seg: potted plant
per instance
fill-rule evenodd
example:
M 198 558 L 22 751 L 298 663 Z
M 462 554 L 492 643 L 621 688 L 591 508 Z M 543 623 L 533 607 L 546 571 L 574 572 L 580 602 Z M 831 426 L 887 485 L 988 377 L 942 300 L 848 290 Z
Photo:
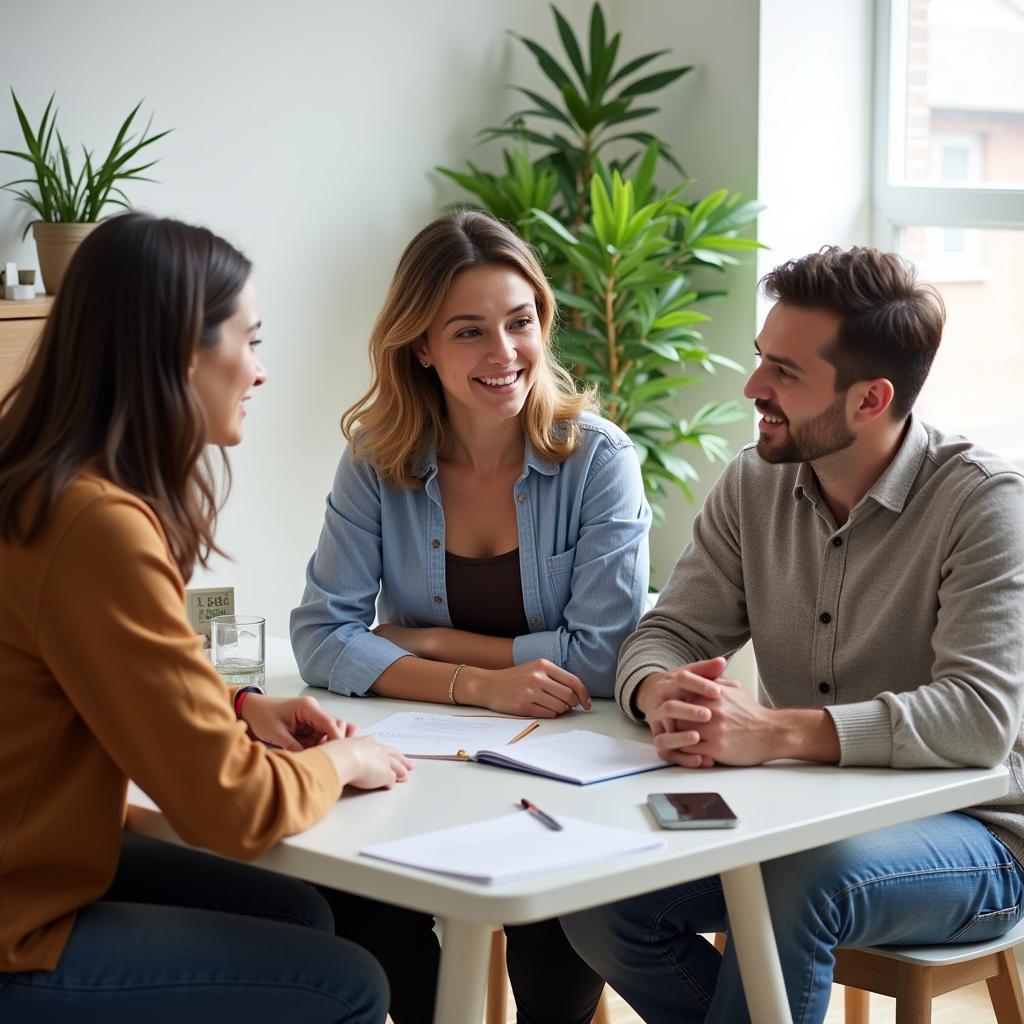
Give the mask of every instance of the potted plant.
M 32 166 L 33 176 L 15 180 L 1 186 L 30 208 L 33 214 L 22 237 L 32 228 L 44 282 L 49 294 L 55 293 L 76 247 L 95 226 L 109 205 L 128 207 L 128 201 L 119 183 L 132 180 L 153 180 L 142 176 L 156 161 L 132 164 L 142 150 L 167 135 L 167 130 L 150 136 L 148 124 L 137 139 L 129 133 L 141 105 L 137 104 L 123 122 L 106 157 L 100 162 L 94 162 L 92 151 L 83 147 L 83 162 L 77 173 L 73 170 L 69 149 L 56 126 L 57 112 L 51 95 L 37 129 L 33 129 L 12 88 L 12 97 L 26 147 L 26 151 L 0 150 L 4 154 L 27 162 Z M 34 186 L 35 192 L 17 186 Z
M 626 178 L 596 161 L 590 184 L 589 218 L 573 229 L 537 208 L 533 216 L 546 243 L 572 270 L 573 289 L 554 288 L 560 305 L 574 315 L 571 323 L 564 324 L 556 339 L 560 359 L 578 376 L 598 383 L 603 413 L 631 436 L 639 456 L 645 487 L 656 521 L 664 521 L 661 500 L 674 485 L 692 500 L 691 485 L 699 474 L 683 453 L 687 445 L 700 451 L 711 461 L 727 461 L 730 449 L 715 429 L 746 415 L 737 401 L 705 403 L 687 417 L 679 416 L 678 393 L 723 368 L 743 372 L 739 363 L 709 350 L 698 327 L 710 317 L 693 307 L 710 296 L 693 287 L 693 271 L 698 266 L 734 264 L 732 252 L 757 248 L 758 242 L 736 236 L 757 212 L 724 189 L 689 204 L 678 196 L 686 183 L 661 193 L 652 182 L 659 142 L 650 143 L 634 177 Z
M 555 90 L 551 97 L 516 86 L 532 105 L 511 115 L 505 124 L 481 131 L 484 140 L 513 139 L 517 147 L 504 150 L 504 171 L 494 175 L 469 162 L 469 172 L 437 168 L 476 197 L 486 209 L 515 227 L 538 251 L 561 305 L 563 325 L 556 342 L 563 363 L 578 377 L 598 383 L 603 413 L 631 435 L 640 457 L 645 487 L 657 521 L 665 519 L 661 500 L 673 485 L 689 497 L 698 471 L 682 453 L 692 446 L 712 461 L 727 461 L 730 449 L 716 429 L 745 415 L 738 402 L 706 403 L 687 416 L 681 415 L 680 392 L 723 367 L 740 371 L 740 365 L 708 349 L 699 330 L 709 315 L 695 308 L 727 292 L 698 286 L 696 276 L 717 272 L 736 262 L 734 253 L 759 247 L 757 242 L 738 233 L 755 219 L 761 205 L 721 189 L 699 200 L 685 201 L 679 194 L 693 182 L 684 180 L 669 191 L 659 190 L 653 178 L 658 165 L 666 162 L 682 176 L 682 167 L 663 141 L 629 123 L 657 113 L 657 105 L 637 105 L 637 99 L 663 90 L 692 69 L 688 66 L 652 71 L 647 67 L 670 51 L 661 49 L 617 64 L 621 34 L 608 35 L 601 7 L 595 2 L 591 13 L 586 54 L 567 19 L 552 7 L 565 58 L 562 62 L 535 41 L 519 37 Z M 529 158 L 531 145 L 544 151 L 535 161 Z

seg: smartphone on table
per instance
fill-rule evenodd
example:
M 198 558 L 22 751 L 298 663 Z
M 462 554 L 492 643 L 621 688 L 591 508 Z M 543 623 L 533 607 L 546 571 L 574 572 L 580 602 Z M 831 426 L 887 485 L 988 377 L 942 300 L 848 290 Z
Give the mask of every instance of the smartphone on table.
M 678 793 L 652 793 L 648 795 L 648 804 L 660 828 L 673 829 L 728 828 L 737 826 L 738 819 L 719 793 L 711 792 L 697 793 L 682 792 Z

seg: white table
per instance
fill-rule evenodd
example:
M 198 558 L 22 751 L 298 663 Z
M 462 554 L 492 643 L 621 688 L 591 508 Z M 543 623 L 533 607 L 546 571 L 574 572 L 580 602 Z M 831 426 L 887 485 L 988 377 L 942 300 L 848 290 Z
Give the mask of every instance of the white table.
M 731 928 L 754 1024 L 780 1024 L 790 1017 L 759 866 L 761 862 L 895 824 L 980 803 L 1007 792 L 1006 769 L 909 771 L 843 768 L 779 762 L 756 768 L 718 768 L 698 773 L 675 767 L 583 788 L 480 764 L 417 760 L 410 781 L 390 791 L 346 794 L 321 823 L 280 843 L 257 862 L 262 867 L 435 915 L 443 920 L 443 946 L 435 1018 L 441 1024 L 479 1024 L 482 1015 L 490 934 L 496 924 L 529 922 L 576 911 L 717 873 L 721 875 Z M 649 791 L 711 790 L 721 792 L 740 818 L 737 829 L 665 832 L 666 849 L 498 886 L 484 886 L 358 856 L 358 850 L 369 844 L 509 813 L 525 795 L 550 813 L 647 831 L 656 828 L 644 806 Z M 590 715 L 577 710 L 540 726 L 544 733 L 582 727 L 642 740 L 647 731 L 626 719 L 611 701 L 598 701 Z M 336 715 L 367 726 L 398 709 L 444 711 L 436 705 L 342 697 L 310 689 Z M 286 641 L 268 641 L 268 691 L 276 697 L 304 690 Z M 128 822 L 133 830 L 180 843 L 156 807 L 132 786 Z

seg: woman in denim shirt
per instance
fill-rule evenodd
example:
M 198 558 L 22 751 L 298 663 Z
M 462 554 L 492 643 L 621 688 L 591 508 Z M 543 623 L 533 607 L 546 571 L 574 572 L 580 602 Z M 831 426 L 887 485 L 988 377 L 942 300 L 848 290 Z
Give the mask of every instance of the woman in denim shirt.
M 370 341 L 372 387 L 341 420 L 349 447 L 340 461 L 317 550 L 310 561 L 302 603 L 292 614 L 291 638 L 303 679 L 336 692 L 475 706 L 535 717 L 551 717 L 612 693 L 618 648 L 639 620 L 647 588 L 649 512 L 635 450 L 624 432 L 595 414 L 593 394 L 579 394 L 549 350 L 555 300 L 535 256 L 515 234 L 485 214 L 465 211 L 441 216 L 417 235 L 403 254 Z M 376 952 L 390 978 L 395 1024 L 431 1020 L 438 948 L 429 916 L 363 902 L 359 897 L 328 893 L 340 931 Z M 509 971 L 523 1024 L 590 1021 L 603 984 L 570 948 L 556 920 L 507 929 Z

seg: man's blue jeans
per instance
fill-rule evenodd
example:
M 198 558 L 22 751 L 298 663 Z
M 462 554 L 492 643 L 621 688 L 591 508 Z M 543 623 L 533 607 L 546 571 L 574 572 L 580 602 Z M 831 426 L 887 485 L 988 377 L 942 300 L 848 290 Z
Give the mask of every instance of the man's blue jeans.
M 184 1022 L 228 1024 L 279 1024 L 288 1020 L 307 1024 L 383 1024 L 389 996 L 382 969 L 365 950 L 334 935 L 331 911 L 317 891 L 303 882 L 197 851 L 126 833 L 117 875 L 106 897 L 80 910 L 72 933 L 55 971 L 0 972 L 0 1020 L 7 1024 L 180 1024 Z
M 762 864 L 764 882 L 794 1024 L 814 1024 L 823 1020 L 828 1006 L 836 948 L 892 944 L 974 943 L 1002 935 L 1020 920 L 1023 874 L 1012 854 L 978 820 L 957 812 L 915 821 Z M 739 1024 L 750 1021 L 733 945 L 729 943 L 723 958 L 700 933 L 729 930 L 719 877 L 713 876 L 563 918 L 564 930 L 581 956 L 650 1024 L 695 1022 Z

